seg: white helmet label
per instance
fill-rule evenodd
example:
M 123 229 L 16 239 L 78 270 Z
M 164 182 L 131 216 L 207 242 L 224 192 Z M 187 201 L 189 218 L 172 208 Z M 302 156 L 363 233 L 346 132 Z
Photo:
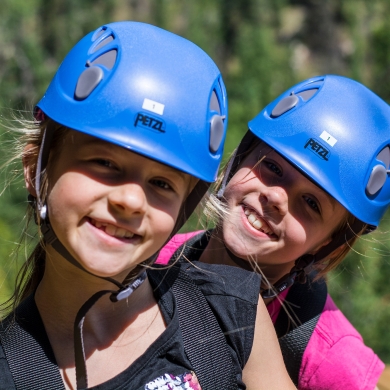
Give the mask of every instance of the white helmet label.
M 337 140 L 337 139 L 330 135 L 328 132 L 324 131 L 323 131 L 320 136 L 320 138 L 324 140 L 326 142 L 331 146 L 333 147 L 336 144 Z
M 143 102 L 142 108 L 149 111 L 153 112 L 160 115 L 163 115 L 163 110 L 164 112 L 165 105 L 146 98 L 145 98 Z

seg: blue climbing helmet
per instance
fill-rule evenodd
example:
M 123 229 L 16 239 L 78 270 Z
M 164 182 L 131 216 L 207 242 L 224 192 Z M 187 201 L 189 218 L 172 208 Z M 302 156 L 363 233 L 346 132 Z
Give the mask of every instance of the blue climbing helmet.
M 227 99 L 225 87 L 219 70 L 211 58 L 201 49 L 190 41 L 157 27 L 139 22 L 124 21 L 105 25 L 87 35 L 72 48 L 60 66 L 45 94 L 36 106 L 35 118 L 39 121 L 47 117 L 64 126 L 104 140 L 185 172 L 200 179 L 186 201 L 176 226 L 175 231 L 183 224 L 205 193 L 210 183 L 215 181 L 222 156 L 227 124 Z M 38 158 L 35 188 L 41 188 L 41 177 L 48 161 L 53 131 L 47 126 Z M 46 219 L 46 207 L 37 196 L 36 205 L 42 221 Z
M 59 124 L 118 145 L 173 167 L 207 182 L 214 182 L 222 156 L 227 123 L 227 98 L 224 84 L 219 70 L 211 58 L 201 49 L 190 41 L 155 26 L 137 22 L 124 21 L 105 25 L 87 35 L 76 44 L 63 61 L 37 108 Z
M 374 228 L 378 225 L 390 202 L 390 182 L 389 178 L 390 150 L 390 108 L 388 104 L 363 85 L 353 80 L 341 76 L 327 75 L 304 81 L 289 89 L 268 105 L 248 124 L 251 133 L 265 142 L 300 170 L 309 178 L 333 197 L 358 219 Z
M 220 71 L 208 55 L 192 42 L 155 26 L 137 22 L 124 21 L 105 25 L 81 39 L 70 51 L 60 66 L 45 94 L 36 106 L 35 117 L 37 121 L 48 124 L 44 132 L 37 162 L 35 188 L 40 189 L 43 176 L 49 157 L 51 141 L 56 129 L 50 121 L 44 122 L 47 117 L 66 127 L 117 145 L 182 171 L 199 179 L 194 188 L 185 200 L 172 235 L 182 226 L 206 192 L 209 186 L 216 178 L 222 156 L 227 124 L 227 97 Z M 50 224 L 50 212 L 37 190 L 37 198 L 29 197 L 30 204 L 36 209 L 44 240 L 76 266 L 82 268 L 57 238 Z

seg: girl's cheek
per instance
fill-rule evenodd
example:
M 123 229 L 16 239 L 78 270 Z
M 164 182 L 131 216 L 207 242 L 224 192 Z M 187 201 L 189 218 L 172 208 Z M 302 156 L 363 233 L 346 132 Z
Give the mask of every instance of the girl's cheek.
M 306 230 L 300 222 L 296 221 L 290 221 L 287 225 L 286 223 L 285 231 L 285 235 L 287 243 L 287 245 L 292 245 L 303 244 L 307 241 L 308 235 L 306 232 Z

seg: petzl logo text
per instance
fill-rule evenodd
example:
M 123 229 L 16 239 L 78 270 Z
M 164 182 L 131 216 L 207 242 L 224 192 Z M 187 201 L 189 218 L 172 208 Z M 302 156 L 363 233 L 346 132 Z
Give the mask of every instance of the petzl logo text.
M 326 161 L 330 160 L 329 159 L 330 153 L 328 149 L 324 147 L 321 143 L 312 138 L 310 138 L 305 145 L 304 149 L 308 149 L 318 156 L 320 158 Z
M 140 126 L 144 127 L 145 128 L 156 130 L 160 132 L 165 132 L 165 124 L 162 120 L 157 118 L 150 115 L 147 115 L 143 113 L 138 113 L 136 116 L 134 124 L 135 127 Z

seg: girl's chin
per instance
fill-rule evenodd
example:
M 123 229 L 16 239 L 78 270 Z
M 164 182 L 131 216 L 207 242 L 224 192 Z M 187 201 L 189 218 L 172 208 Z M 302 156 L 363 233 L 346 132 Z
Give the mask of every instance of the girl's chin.
M 109 277 L 121 281 L 126 277 L 131 270 L 135 268 L 137 264 L 133 264 L 125 266 L 123 263 L 119 265 L 115 266 L 115 263 L 109 260 L 90 263 L 89 261 L 85 262 L 79 261 L 80 265 L 91 275 L 103 278 Z

